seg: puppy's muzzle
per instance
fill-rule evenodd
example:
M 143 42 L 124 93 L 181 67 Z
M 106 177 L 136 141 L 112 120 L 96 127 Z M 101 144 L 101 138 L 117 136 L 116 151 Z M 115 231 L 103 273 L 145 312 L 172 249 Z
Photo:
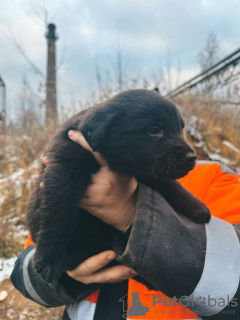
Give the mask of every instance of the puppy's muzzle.
M 185 161 L 188 163 L 193 163 L 197 158 L 197 157 L 193 152 L 189 152 L 185 157 Z

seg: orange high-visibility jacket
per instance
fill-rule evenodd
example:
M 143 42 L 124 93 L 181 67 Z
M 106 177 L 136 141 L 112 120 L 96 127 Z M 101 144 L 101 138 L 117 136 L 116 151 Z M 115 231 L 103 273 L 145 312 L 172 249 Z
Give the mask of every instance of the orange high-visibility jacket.
M 184 187 L 208 206 L 212 215 L 231 223 L 240 223 L 240 185 L 239 176 L 224 166 L 218 163 L 210 163 L 200 162 L 187 176 L 179 180 Z M 171 307 L 164 307 L 163 303 L 152 308 L 152 295 L 160 295 L 163 299 L 168 297 L 158 291 L 150 291 L 142 284 L 130 278 L 128 288 L 128 292 L 138 291 L 141 302 L 150 308 L 149 312 L 144 316 L 128 316 L 129 319 L 194 319 L 201 318 L 188 309 L 180 305 L 174 306 L 172 302 Z M 99 290 L 84 299 L 92 304 L 96 304 L 98 298 Z M 29 246 L 32 242 L 31 237 L 29 237 L 25 243 L 25 247 Z M 129 293 L 128 298 L 129 305 L 131 305 L 132 296 Z M 91 319 L 86 316 L 84 319 Z

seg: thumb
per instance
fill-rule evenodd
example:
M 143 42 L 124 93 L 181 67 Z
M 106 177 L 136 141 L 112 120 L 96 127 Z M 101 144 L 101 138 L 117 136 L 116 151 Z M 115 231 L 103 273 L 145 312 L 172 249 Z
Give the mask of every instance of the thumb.
M 100 153 L 96 152 L 93 152 L 92 148 L 90 146 L 82 134 L 82 133 L 76 130 L 70 130 L 68 133 L 69 138 L 73 141 L 79 144 L 84 148 L 92 153 L 95 158 L 102 168 L 103 167 L 107 167 L 107 163 L 105 159 L 104 160 Z

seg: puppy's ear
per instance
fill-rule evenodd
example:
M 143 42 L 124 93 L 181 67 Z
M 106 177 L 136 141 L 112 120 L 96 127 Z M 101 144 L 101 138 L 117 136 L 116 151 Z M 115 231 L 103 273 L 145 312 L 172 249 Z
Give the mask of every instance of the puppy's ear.
M 88 119 L 87 119 L 82 128 L 81 131 L 83 135 L 93 150 L 94 151 L 98 151 L 102 143 L 107 130 L 112 125 L 113 119 L 115 116 L 115 114 L 110 112 L 109 113 L 105 111 L 101 110 L 100 110 L 96 112 Z

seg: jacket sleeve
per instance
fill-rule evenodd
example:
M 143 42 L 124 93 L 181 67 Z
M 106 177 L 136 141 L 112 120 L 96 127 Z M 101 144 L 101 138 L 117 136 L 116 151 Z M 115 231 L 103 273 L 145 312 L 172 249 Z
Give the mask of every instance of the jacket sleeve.
M 15 266 L 11 275 L 11 280 L 13 284 L 25 297 L 34 301 L 43 306 L 48 307 L 54 307 L 71 304 L 75 302 L 80 301 L 88 296 L 99 288 L 99 285 L 95 284 L 86 285 L 80 282 L 76 281 L 65 273 L 62 276 L 56 284 L 50 285 L 42 281 L 38 274 L 34 271 L 32 263 L 32 259 L 35 251 L 34 245 L 31 245 L 20 254 L 15 264 Z
M 240 319 L 240 289 L 239 285 L 240 265 L 240 249 L 239 245 L 240 233 L 240 224 L 232 224 L 214 216 L 214 211 L 217 207 L 215 202 L 220 202 L 221 198 L 216 196 L 216 192 L 225 188 L 225 192 L 220 192 L 222 198 L 225 194 L 231 201 L 225 202 L 225 207 L 221 208 L 221 213 L 225 212 L 225 220 L 235 212 L 239 220 L 240 210 L 239 200 L 240 196 L 240 182 L 236 175 L 226 178 L 220 173 L 208 184 L 209 192 L 205 193 L 205 197 L 211 197 L 212 216 L 211 221 L 205 225 L 195 223 L 174 210 L 159 193 L 143 185 L 139 185 L 137 207 L 135 219 L 131 227 L 128 240 L 115 239 L 114 247 L 118 254 L 118 261 L 132 268 L 155 288 L 170 297 L 176 297 L 178 302 L 200 316 L 204 319 Z M 230 185 L 229 191 L 232 195 L 228 195 L 226 184 Z

